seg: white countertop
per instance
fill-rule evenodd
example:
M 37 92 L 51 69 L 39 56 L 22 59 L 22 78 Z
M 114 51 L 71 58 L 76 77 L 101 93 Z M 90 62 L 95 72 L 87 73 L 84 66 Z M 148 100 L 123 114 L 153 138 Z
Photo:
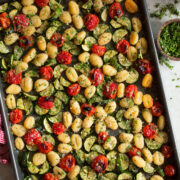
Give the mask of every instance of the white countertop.
M 179 156 L 180 158 L 180 131 L 179 133 L 180 127 L 180 88 L 176 88 L 176 85 L 180 85 L 180 80 L 171 81 L 174 79 L 180 78 L 180 62 L 171 61 L 170 63 L 174 66 L 173 70 L 169 69 L 165 66 L 160 65 L 160 68 L 162 76 L 163 84 L 165 92 L 166 97 L 168 102 L 168 106 L 172 123 L 175 139 L 177 146 Z M 9 165 L 0 165 L 0 180 L 13 180 L 13 176 L 12 167 Z M 151 19 L 151 23 L 154 35 L 154 37 L 156 37 L 158 29 L 160 28 L 161 24 L 170 19 L 174 17 L 173 16 L 171 17 L 166 17 L 161 20 L 155 19 Z M 154 7 L 153 5 L 156 3 L 161 2 L 159 3 L 164 4 L 168 2 L 173 2 L 173 0 L 147 0 L 149 10 L 152 11 Z M 180 2 L 178 5 L 178 9 L 180 10 Z

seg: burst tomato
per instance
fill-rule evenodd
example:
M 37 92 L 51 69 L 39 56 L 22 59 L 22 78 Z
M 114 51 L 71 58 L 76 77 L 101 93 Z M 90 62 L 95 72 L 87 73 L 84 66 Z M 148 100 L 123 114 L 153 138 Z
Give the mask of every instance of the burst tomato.
M 59 166 L 60 166 L 60 169 L 61 167 L 64 171 L 68 172 L 72 171 L 75 166 L 75 158 L 70 154 L 68 155 L 64 156 L 66 157 L 61 158 Z
M 37 0 L 35 1 L 37 5 L 37 6 L 42 7 L 46 6 L 49 2 L 49 0 Z
M 57 176 L 56 178 L 52 173 L 46 173 L 43 178 L 43 180 L 58 180 Z
M 125 95 L 127 98 L 131 98 L 134 97 L 138 90 L 137 86 L 135 85 L 128 85 L 125 90 Z
M 43 66 L 45 67 L 41 67 L 40 70 L 40 75 L 43 79 L 50 80 L 53 76 L 53 69 L 49 66 Z
M 79 84 L 77 83 L 70 85 L 67 89 L 67 94 L 71 96 L 73 96 L 77 95 L 80 91 L 81 88 Z
M 135 62 L 135 67 L 138 72 L 142 74 L 146 74 L 154 72 L 153 71 L 153 67 L 150 61 L 145 59 L 142 59 Z
M 92 106 L 88 104 L 83 104 L 81 107 L 81 111 L 83 115 L 88 116 L 90 116 L 94 114 L 95 112 L 95 108 Z
M 159 117 L 159 115 L 160 117 L 163 111 L 162 105 L 158 102 L 155 102 L 151 108 L 153 116 Z
M 158 131 L 158 130 L 157 126 L 153 123 L 146 125 L 143 129 L 143 134 L 146 138 L 151 139 L 153 139 L 156 135 Z
M 24 137 L 24 141 L 25 141 L 27 145 L 31 145 L 31 146 L 39 144 L 41 140 L 41 135 L 39 131 L 34 128 L 32 129 L 31 129 L 28 131 L 26 133 Z
M 90 13 L 86 15 L 84 19 L 84 23 L 86 27 L 87 30 L 92 31 L 94 30 L 99 23 L 99 19 L 98 16 L 94 15 L 96 14 L 90 14 Z
M 172 155 L 173 151 L 171 147 L 167 145 L 164 145 L 161 149 L 162 154 L 166 157 L 164 158 L 170 158 Z
M 7 13 L 5 12 L 4 12 L 0 14 L 0 25 L 3 29 L 7 29 L 10 25 L 11 22 L 9 18 Z
M 101 69 L 92 69 L 90 73 L 90 74 L 89 78 L 91 82 L 94 86 L 98 86 L 98 85 L 102 84 L 104 77 Z
M 47 154 L 49 152 L 53 149 L 53 147 L 51 143 L 46 141 L 42 142 L 41 141 L 38 145 L 39 152 Z
M 53 107 L 53 103 L 54 99 L 53 97 L 48 97 L 42 96 L 44 97 L 40 97 L 38 100 L 38 102 L 37 102 L 39 107 L 45 109 L 51 109 Z
M 9 113 L 9 119 L 11 123 L 18 123 L 22 121 L 23 117 L 23 111 L 19 109 L 15 109 Z
M 10 84 L 20 84 L 21 82 L 22 77 L 22 73 L 20 72 L 16 72 L 15 70 L 11 69 L 6 73 L 5 77 L 5 81 Z
M 118 88 L 117 84 L 113 83 L 114 82 L 110 82 L 106 84 L 104 90 L 104 96 L 109 99 L 115 99 L 115 98 L 117 94 L 117 86 Z
M 52 130 L 54 134 L 58 135 L 64 132 L 65 130 L 65 128 L 63 124 L 61 123 L 54 123 L 52 126 Z
M 33 38 L 31 37 L 25 36 L 21 36 L 19 39 L 19 45 L 23 48 L 27 48 L 32 46 L 33 44 Z
M 120 3 L 114 2 L 110 7 L 108 12 L 110 17 L 112 18 L 116 17 L 120 18 L 119 17 L 123 16 L 124 13 L 123 13 Z
M 98 136 L 97 140 L 99 144 L 104 144 L 105 142 L 109 137 L 108 133 L 106 132 L 100 132 L 98 135 Z
M 71 63 L 72 61 L 72 56 L 69 52 L 65 51 L 63 51 L 59 52 L 59 54 L 57 56 L 57 60 L 60 64 L 64 64 L 67 65 Z
M 117 43 L 116 48 L 116 50 L 120 53 L 124 54 L 127 53 L 127 52 L 129 48 L 129 42 L 128 41 L 123 39 L 124 40 L 121 40 Z
M 104 55 L 106 51 L 106 47 L 104 46 L 100 46 L 96 44 L 94 44 L 91 49 L 92 53 L 96 54 L 100 56 L 103 56 Z
M 15 16 L 13 22 L 14 30 L 17 32 L 21 32 L 25 27 L 29 25 L 30 21 L 27 17 L 26 19 L 26 16 L 23 14 L 19 14 Z
M 137 156 L 141 156 L 141 151 L 137 148 L 133 146 L 134 147 L 129 148 L 129 150 L 128 154 L 130 157 Z
M 56 46 L 59 47 L 63 46 L 64 42 L 64 41 L 60 33 L 56 33 L 52 35 L 54 36 L 51 37 L 51 43 Z
M 164 169 L 165 174 L 170 177 L 176 174 L 176 170 L 174 166 L 169 164 L 170 165 L 166 165 Z
M 106 169 L 108 165 L 108 161 L 107 157 L 103 155 L 100 155 L 96 157 L 92 160 L 91 165 L 91 166 L 96 172 L 101 173 L 105 173 Z

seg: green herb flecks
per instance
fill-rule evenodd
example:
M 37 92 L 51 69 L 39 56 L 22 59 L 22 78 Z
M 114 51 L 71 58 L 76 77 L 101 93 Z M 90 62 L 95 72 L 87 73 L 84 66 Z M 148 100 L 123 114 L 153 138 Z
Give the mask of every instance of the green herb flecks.
M 160 64 L 163 65 L 167 66 L 171 71 L 173 68 L 173 66 L 169 64 L 169 59 L 167 57 L 166 59 L 161 56 L 160 55 L 159 60 Z

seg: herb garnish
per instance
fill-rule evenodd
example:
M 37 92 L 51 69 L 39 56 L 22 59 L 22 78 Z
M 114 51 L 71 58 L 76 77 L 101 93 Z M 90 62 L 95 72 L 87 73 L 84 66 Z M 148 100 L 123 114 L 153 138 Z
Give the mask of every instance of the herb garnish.
M 166 58 L 166 59 L 161 56 L 159 56 L 159 61 L 161 65 L 166 65 L 171 71 L 173 68 L 173 66 L 169 64 L 169 58 Z

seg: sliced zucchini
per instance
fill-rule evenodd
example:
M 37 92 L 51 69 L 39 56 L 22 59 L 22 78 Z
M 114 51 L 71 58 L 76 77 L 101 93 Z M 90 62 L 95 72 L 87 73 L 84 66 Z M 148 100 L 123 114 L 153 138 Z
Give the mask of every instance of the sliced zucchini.
M 48 113 L 49 111 L 49 110 L 41 108 L 37 105 L 35 105 L 35 110 L 36 114 L 40 115 L 44 115 Z
M 18 98 L 17 101 L 17 108 L 23 110 L 24 110 L 25 107 L 24 106 L 23 99 L 22 98 Z
M 49 110 L 49 114 L 52 115 L 56 115 L 62 110 L 63 106 L 63 105 L 60 99 L 56 97 L 54 100 L 53 105 L 53 107 Z
M 81 45 L 81 46 L 84 51 L 90 51 L 91 49 L 88 45 L 84 44 Z
M 42 141 L 46 141 L 52 143 L 50 144 L 55 145 L 55 140 L 51 135 L 45 134 L 42 136 Z
M 39 171 L 39 174 L 44 174 L 48 172 L 50 167 L 48 162 L 46 161 L 45 161 Z
M 102 146 L 96 144 L 92 146 L 91 150 L 97 152 L 101 154 L 105 154 L 105 151 Z
M 26 115 L 30 115 L 28 114 L 32 113 L 33 109 L 33 104 L 31 100 L 27 99 L 23 99 L 24 109 L 26 113 Z
M 30 151 L 37 151 L 38 150 L 38 146 L 34 145 L 33 146 L 31 145 L 26 145 L 26 148 Z
M 81 53 L 81 49 L 79 48 L 74 48 L 76 49 L 71 49 L 70 52 L 72 55 L 77 56 Z
M 68 103 L 69 99 L 69 98 L 65 92 L 59 91 L 55 94 L 55 97 L 59 98 L 60 100 L 66 104 Z
M 109 29 L 109 26 L 105 24 L 98 24 L 98 26 L 93 30 L 93 34 L 95 38 L 97 38 L 102 34 Z
M 53 85 L 51 82 L 48 87 L 39 93 L 41 95 L 39 96 L 44 96 L 48 97 L 52 96 L 55 90 Z
M 118 52 L 114 50 L 108 50 L 104 55 L 104 61 L 107 62 L 112 58 L 118 54 Z
M 36 101 L 38 98 L 38 96 L 33 95 L 23 92 L 24 96 L 28 99 L 32 101 Z
M 111 26 L 114 28 L 120 28 L 121 26 L 122 25 L 113 19 L 110 21 Z
M 124 29 L 119 29 L 117 30 L 113 33 L 113 34 L 112 38 L 114 42 L 114 43 L 118 43 L 122 38 L 128 34 L 128 31 Z
M 96 91 L 99 96 L 103 97 L 104 93 L 103 94 L 103 89 L 104 89 L 102 85 L 98 85 L 96 88 Z
M 79 165 L 83 165 L 83 164 L 85 161 L 85 153 L 81 150 L 76 150 L 74 155 L 76 160 Z
M 48 120 L 52 123 L 57 123 L 62 121 L 62 112 L 59 112 L 58 114 L 54 116 L 48 117 Z
M 0 53 L 5 54 L 9 53 L 10 52 L 9 48 L 5 45 L 3 41 L 0 41 Z
M 8 7 L 8 3 L 3 3 L 5 4 L 0 5 L 0 13 L 5 12 L 6 11 Z
M 96 176 L 97 176 L 95 171 L 92 169 L 90 168 L 92 167 L 87 166 L 83 166 L 85 167 L 82 167 L 80 172 L 80 176 L 82 180 L 96 180 Z
M 6 70 L 9 68 L 7 66 L 4 58 L 1 59 L 1 64 L 0 68 Z
M 136 165 L 132 164 L 134 163 L 130 161 L 128 170 L 134 173 L 138 173 L 139 169 Z
M 54 26 L 58 28 L 63 25 L 62 24 L 61 22 L 57 20 L 53 20 L 50 25 L 50 26 Z
M 95 136 L 91 136 L 87 138 L 84 143 L 84 147 L 87 152 L 90 152 L 91 148 L 96 141 L 97 138 Z
M 99 155 L 98 152 L 92 151 L 88 154 L 85 154 L 85 159 L 89 165 L 91 162 L 91 161 Z
M 94 37 L 90 36 L 88 37 L 86 37 L 85 41 L 84 39 L 84 44 L 81 45 L 83 46 L 81 46 L 84 51 L 90 51 L 91 48 L 93 44 L 96 44 L 96 39 Z
M 138 71 L 137 71 L 133 68 L 131 68 L 130 72 L 129 70 L 129 75 L 127 79 L 126 78 L 126 83 L 131 84 L 132 84 L 138 81 L 139 75 Z
M 61 85 L 59 80 L 57 78 L 53 83 L 56 90 L 64 90 L 64 87 Z
M 39 77 L 39 73 L 37 71 L 33 70 L 28 70 L 30 71 L 25 72 L 25 77 L 37 77 L 38 78 Z
M 14 9 L 10 11 L 9 13 L 9 17 L 12 21 L 16 15 L 17 15 L 18 11 L 17 9 Z
M 162 145 L 162 144 L 153 140 L 148 140 L 150 139 L 145 138 L 145 142 L 148 148 L 152 150 L 156 150 L 160 148 Z
M 45 118 L 43 121 L 43 123 L 44 127 L 47 132 L 52 133 L 52 129 L 47 119 Z
M 77 47 L 72 41 L 68 41 L 64 43 L 62 47 L 62 50 L 65 51 L 69 51 L 69 50 L 77 48 Z
M 115 151 L 110 151 L 107 155 L 108 162 L 108 166 L 106 170 L 109 171 L 113 171 L 116 167 L 116 162 L 117 158 L 116 160 L 117 152 Z
M 108 9 L 106 8 L 104 8 L 101 14 L 101 17 L 102 21 L 106 22 L 108 15 Z
M 125 67 L 128 67 L 132 65 L 132 62 L 127 59 L 124 55 L 119 53 L 118 58 L 120 64 Z
M 36 176 L 32 175 L 28 176 L 27 176 L 23 179 L 26 180 L 38 180 L 38 178 Z
M 43 34 L 43 32 L 47 29 L 49 24 L 48 21 L 44 21 L 40 27 L 36 30 L 37 33 L 42 34 Z
M 128 30 L 131 31 L 131 21 L 128 17 L 122 16 L 124 17 L 117 18 L 116 21 L 123 26 Z
M 123 120 L 118 123 L 118 124 L 121 129 L 126 130 L 131 130 L 131 125 L 132 121 L 130 120 Z
M 55 11 L 56 10 L 59 8 L 62 9 L 64 8 L 62 5 L 55 0 L 50 0 L 49 3 L 50 8 Z
M 116 114 L 116 120 L 118 121 L 122 121 L 125 110 L 123 109 L 119 110 Z
M 119 153 L 118 157 L 117 158 L 117 169 L 121 172 L 122 172 L 128 169 L 129 163 L 129 159 L 127 155 L 123 153 Z
M 57 60 L 55 59 L 50 59 L 46 62 L 46 66 L 53 66 L 57 64 Z
M 156 171 L 155 170 L 151 165 L 150 163 L 146 162 L 146 164 L 143 168 L 144 172 L 149 173 L 147 174 L 152 174 Z
M 71 85 L 72 84 L 63 77 L 60 77 L 60 84 L 65 87 L 67 87 Z
M 14 7 L 19 11 L 22 9 L 22 5 L 17 1 L 13 2 L 9 4 Z
M 56 32 L 57 28 L 58 27 L 53 26 L 51 27 L 49 27 L 46 32 L 46 37 L 49 41 L 51 39 L 52 35 Z
M 84 128 L 81 132 L 81 138 L 84 139 L 89 135 L 91 134 L 91 129 L 89 128 L 85 129 Z
M 81 6 L 83 9 L 90 10 L 93 4 L 94 3 L 90 0 L 89 0 Z
M 37 174 L 39 172 L 39 168 L 32 163 L 33 162 L 28 162 L 27 168 L 28 166 L 28 171 L 33 174 Z
M 91 70 L 91 69 L 88 63 L 78 63 L 74 65 L 74 68 L 78 71 L 82 73 L 87 76 L 88 76 Z
M 86 101 L 86 97 L 85 99 L 84 95 L 80 94 L 76 94 L 78 95 L 73 96 L 72 100 L 75 100 L 79 102 L 80 103 L 85 103 Z
M 105 178 L 106 177 L 110 180 L 117 180 L 118 177 L 117 174 L 116 174 L 112 172 L 108 172 L 110 173 L 105 174 Z
M 14 48 L 13 53 L 14 51 L 14 58 L 15 60 L 19 60 L 22 56 L 24 51 L 23 48 L 19 47 L 21 46 L 16 45 Z
M 129 172 L 125 172 L 123 173 L 118 176 L 118 180 L 132 180 L 133 179 L 133 175 Z
M 18 155 L 18 159 L 20 163 L 23 167 L 27 167 L 29 160 L 30 152 L 26 151 L 20 151 Z
M 146 180 L 146 179 L 145 175 L 141 172 L 139 172 L 136 176 L 136 180 Z
M 53 72 L 54 78 L 60 78 L 62 72 L 67 69 L 67 66 L 65 65 L 61 65 L 63 64 L 55 66 L 55 67 Z

